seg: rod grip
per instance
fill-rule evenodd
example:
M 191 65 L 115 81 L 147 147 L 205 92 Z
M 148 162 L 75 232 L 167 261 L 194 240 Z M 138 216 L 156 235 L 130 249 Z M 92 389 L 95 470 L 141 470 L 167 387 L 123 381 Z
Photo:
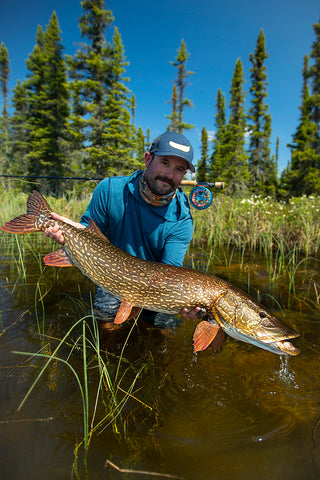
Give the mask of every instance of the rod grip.
M 222 189 L 225 188 L 225 182 L 198 182 L 194 180 L 182 180 L 181 185 L 182 186 L 202 186 Z

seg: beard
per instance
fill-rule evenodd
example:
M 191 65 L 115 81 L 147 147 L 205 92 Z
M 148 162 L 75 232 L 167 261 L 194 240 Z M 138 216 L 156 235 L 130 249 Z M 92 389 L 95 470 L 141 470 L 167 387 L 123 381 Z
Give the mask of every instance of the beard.
M 149 188 L 150 188 L 151 192 L 155 194 L 156 195 L 168 195 L 172 193 L 176 190 L 177 187 L 174 182 L 170 179 L 166 177 L 158 175 L 153 179 L 151 179 L 146 176 L 146 180 Z M 160 183 L 160 182 L 164 182 L 165 183 Z

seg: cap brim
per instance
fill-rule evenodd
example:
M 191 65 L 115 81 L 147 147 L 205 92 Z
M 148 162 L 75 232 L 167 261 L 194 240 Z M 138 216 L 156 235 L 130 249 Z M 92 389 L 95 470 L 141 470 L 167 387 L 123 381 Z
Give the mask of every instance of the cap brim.
M 171 156 L 183 159 L 187 164 L 190 171 L 194 173 L 195 172 L 195 168 L 193 164 L 182 156 L 174 152 L 170 151 L 166 152 L 154 152 L 154 155 L 159 156 Z
M 188 166 L 190 171 L 194 173 L 195 172 L 195 168 L 194 165 L 187 161 Z

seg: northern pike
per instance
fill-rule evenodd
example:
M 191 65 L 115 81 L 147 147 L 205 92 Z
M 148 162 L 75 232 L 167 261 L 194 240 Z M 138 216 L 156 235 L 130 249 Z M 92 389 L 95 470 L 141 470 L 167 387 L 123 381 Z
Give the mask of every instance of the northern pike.
M 158 312 L 177 314 L 184 308 L 190 309 L 201 306 L 202 320 L 196 327 L 193 337 L 194 352 L 204 350 L 215 340 L 217 350 L 223 341 L 224 332 L 234 338 L 278 354 L 298 355 L 300 351 L 289 340 L 298 337 L 298 333 L 287 327 L 258 303 L 241 290 L 228 282 L 215 276 L 187 268 L 143 260 L 126 253 L 112 244 L 91 219 L 87 228 L 76 227 L 65 222 L 53 219 L 50 207 L 47 202 L 37 191 L 33 191 L 27 199 L 27 213 L 19 216 L 6 223 L 0 229 L 12 233 L 25 233 L 43 231 L 50 226 L 58 225 L 64 236 L 64 247 L 45 256 L 44 263 L 49 266 L 64 267 L 75 266 L 97 285 L 121 299 L 120 307 L 113 322 L 119 324 L 137 315 L 140 310 L 144 308 Z

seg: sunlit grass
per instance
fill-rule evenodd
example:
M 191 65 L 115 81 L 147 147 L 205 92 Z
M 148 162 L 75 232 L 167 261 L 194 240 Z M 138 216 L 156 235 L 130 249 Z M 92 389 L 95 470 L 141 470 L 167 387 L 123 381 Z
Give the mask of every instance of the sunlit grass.
M 240 250 L 267 252 L 281 249 L 286 252 L 294 248 L 298 249 L 299 254 L 306 257 L 320 254 L 320 197 L 311 197 L 291 198 L 288 203 L 277 202 L 271 198 L 254 197 L 242 199 L 235 199 L 221 195 L 214 198 L 212 205 L 206 210 L 193 210 L 194 225 L 193 245 L 203 243 L 212 248 L 233 246 Z

